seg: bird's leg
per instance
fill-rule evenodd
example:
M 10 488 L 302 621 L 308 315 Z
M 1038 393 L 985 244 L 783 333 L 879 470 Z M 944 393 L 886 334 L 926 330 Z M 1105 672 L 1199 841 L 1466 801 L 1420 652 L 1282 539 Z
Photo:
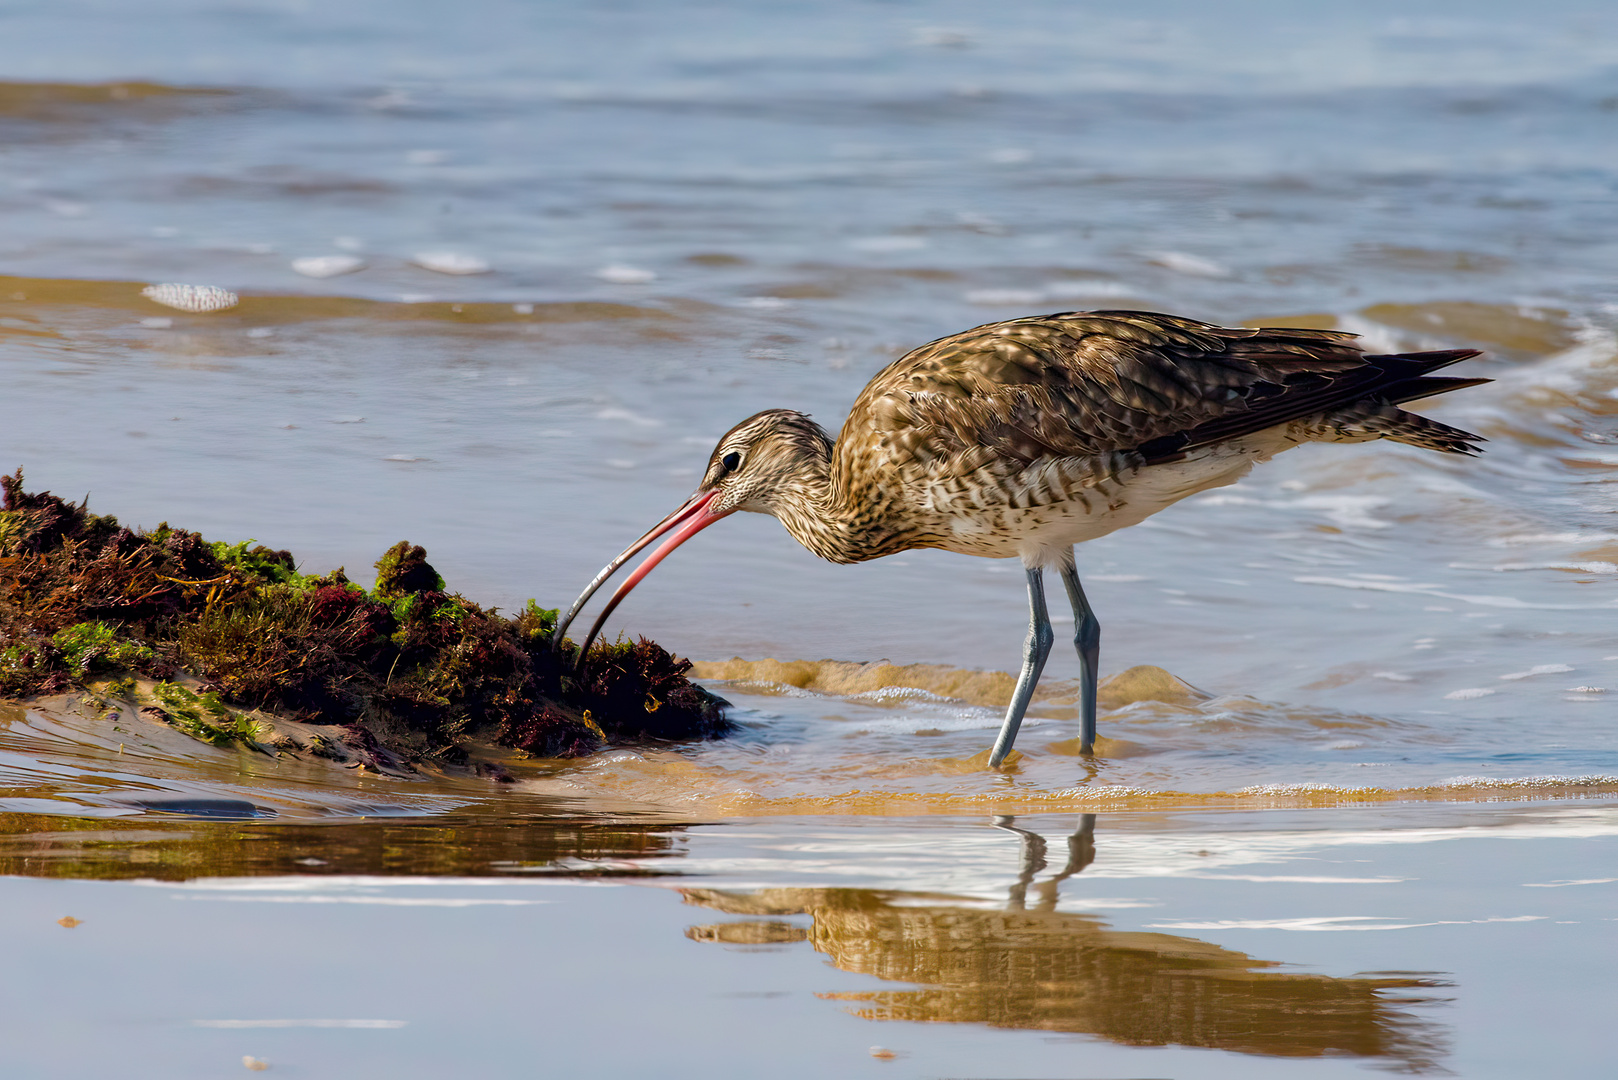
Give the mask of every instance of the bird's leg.
M 1093 753 L 1097 726 L 1097 695 L 1100 625 L 1087 601 L 1070 552 L 1060 571 L 1074 613 L 1075 629 L 1075 643 L 1080 662 L 1081 702 L 1081 752 L 1087 754 Z
M 1030 608 L 1030 624 L 1028 636 L 1025 642 L 1023 662 L 1014 693 L 989 759 L 990 768 L 998 768 L 1010 752 L 1034 688 L 1037 683 L 1054 640 L 1054 634 L 1049 620 L 1044 593 L 1042 568 L 1034 567 L 1026 570 Z

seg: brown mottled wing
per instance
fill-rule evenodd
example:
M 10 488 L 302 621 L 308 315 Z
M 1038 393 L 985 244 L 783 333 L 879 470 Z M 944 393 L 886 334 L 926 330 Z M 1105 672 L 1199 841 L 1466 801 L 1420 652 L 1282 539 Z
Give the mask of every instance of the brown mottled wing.
M 1377 373 L 1346 333 L 1320 330 L 1223 328 L 1193 320 L 1149 312 L 1099 311 L 1058 314 L 986 325 L 924 345 L 888 367 L 873 380 L 852 409 L 846 434 L 862 425 L 892 463 L 925 462 L 980 447 L 1002 457 L 1028 461 L 1048 456 L 1068 457 L 1137 450 L 1171 441 L 1170 455 L 1185 446 L 1184 434 L 1216 421 L 1242 419 L 1230 427 L 1257 430 L 1302 414 L 1276 407 L 1301 396 L 1314 397 L 1336 384 L 1338 391 L 1319 398 L 1353 399 L 1349 386 Z

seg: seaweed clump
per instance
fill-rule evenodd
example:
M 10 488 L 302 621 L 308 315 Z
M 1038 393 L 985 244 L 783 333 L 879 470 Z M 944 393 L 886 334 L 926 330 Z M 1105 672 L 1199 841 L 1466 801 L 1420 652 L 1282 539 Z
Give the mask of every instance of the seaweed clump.
M 405 758 L 463 763 L 468 741 L 478 736 L 541 757 L 579 756 L 621 740 L 715 738 L 729 731 L 723 702 L 687 679 L 691 665 L 647 639 L 595 645 L 574 671 L 571 643 L 551 647 L 557 613 L 532 602 L 510 618 L 450 592 L 420 546 L 397 543 L 377 562 L 377 585 L 367 592 L 340 569 L 323 576 L 301 574 L 291 554 L 246 542 L 228 545 L 167 524 L 140 533 L 47 493 L 27 493 L 20 470 L 0 482 L 0 698 L 70 692 L 95 677 L 138 676 L 166 686 L 186 674 L 199 681 L 204 715 L 182 706 L 174 692 L 154 696 L 167 719 L 183 729 L 205 722 L 211 734 L 225 705 L 265 711 L 306 723 L 345 725 L 349 742 L 380 743 Z

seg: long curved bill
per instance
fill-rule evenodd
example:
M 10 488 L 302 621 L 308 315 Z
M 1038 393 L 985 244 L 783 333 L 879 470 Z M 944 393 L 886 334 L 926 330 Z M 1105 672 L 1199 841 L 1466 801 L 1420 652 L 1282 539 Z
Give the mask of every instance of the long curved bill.
M 648 573 L 670 553 L 701 530 L 729 515 L 734 509 L 715 512 L 710 508 L 721 492 L 717 489 L 694 495 L 611 561 L 595 576 L 556 627 L 552 635 L 553 648 L 559 648 L 569 626 L 594 594 L 626 563 L 661 537 L 673 532 L 631 575 L 616 591 L 595 621 L 578 650 L 577 659 L 581 662 L 606 620 L 619 604 Z

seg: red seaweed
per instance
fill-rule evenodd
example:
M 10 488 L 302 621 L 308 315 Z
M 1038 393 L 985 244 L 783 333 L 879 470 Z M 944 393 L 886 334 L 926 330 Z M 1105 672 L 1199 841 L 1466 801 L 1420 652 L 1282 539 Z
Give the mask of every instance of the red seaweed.
M 719 738 L 730 730 L 723 701 L 688 680 L 690 665 L 649 640 L 596 644 L 576 673 L 566 659 L 576 650 L 551 648 L 556 613 L 532 602 L 510 618 L 450 592 L 420 546 L 397 543 L 377 562 L 377 585 L 368 592 L 337 570 L 323 576 L 301 574 L 291 553 L 243 543 L 228 545 L 167 524 L 140 533 L 45 492 L 28 493 L 20 471 L 0 479 L 0 697 L 20 698 L 81 688 L 92 677 L 124 674 L 165 681 L 187 672 L 224 702 L 308 723 L 345 725 L 344 743 L 373 752 L 462 764 L 468 740 L 480 736 L 539 757 L 583 756 L 615 741 Z

